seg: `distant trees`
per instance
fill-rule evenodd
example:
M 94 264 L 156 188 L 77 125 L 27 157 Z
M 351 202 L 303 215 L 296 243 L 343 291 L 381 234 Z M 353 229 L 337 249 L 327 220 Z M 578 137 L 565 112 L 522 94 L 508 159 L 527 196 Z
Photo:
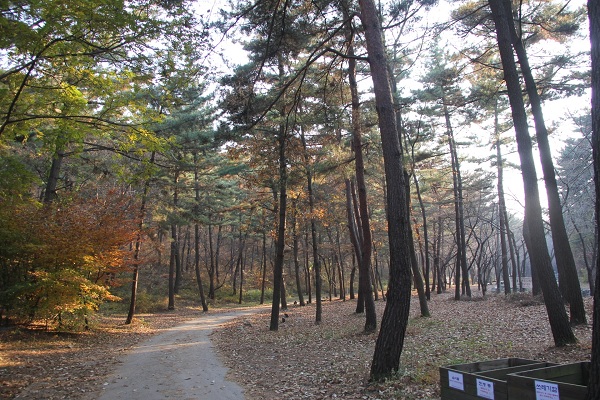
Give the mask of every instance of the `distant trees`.
M 597 241 L 598 233 L 595 222 L 588 217 L 594 212 L 595 193 L 592 184 L 593 180 L 593 165 L 591 143 L 592 128 L 590 115 L 585 110 L 586 114 L 582 116 L 573 118 L 578 135 L 567 139 L 564 147 L 561 151 L 557 160 L 557 178 L 562 197 L 565 221 L 576 260 L 577 265 L 584 265 L 586 270 L 590 293 L 594 293 L 595 269 L 595 263 L 598 256 L 598 245 Z
M 461 173 L 460 162 L 451 115 L 451 108 L 457 108 L 464 104 L 460 90 L 456 85 L 458 77 L 457 70 L 447 64 L 440 49 L 436 47 L 433 49 L 431 62 L 427 64 L 429 70 L 423 79 L 426 89 L 421 96 L 435 99 L 437 111 L 443 121 L 450 162 L 454 202 L 455 241 L 457 250 L 455 272 L 455 299 L 459 301 L 462 291 L 470 298 L 471 292 L 468 273 L 466 240 L 463 190 L 463 181 Z

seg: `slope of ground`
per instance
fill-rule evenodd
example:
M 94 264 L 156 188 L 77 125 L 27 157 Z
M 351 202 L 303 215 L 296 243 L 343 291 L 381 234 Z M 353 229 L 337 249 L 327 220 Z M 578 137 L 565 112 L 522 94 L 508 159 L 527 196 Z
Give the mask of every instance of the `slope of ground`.
M 589 325 L 575 328 L 579 344 L 560 348 L 554 348 L 544 305 L 527 295 L 476 297 L 472 300 L 454 301 L 450 294 L 433 295 L 429 305 L 432 317 L 420 319 L 418 300 L 413 296 L 410 321 L 401 361 L 402 368 L 393 378 L 383 383 L 368 383 L 368 373 L 377 334 L 363 335 L 364 316 L 354 313 L 355 301 L 323 302 L 323 322 L 319 325 L 314 324 L 314 306 L 292 306 L 286 311 L 278 332 L 269 332 L 269 313 L 262 313 L 234 321 L 213 334 L 213 340 L 232 372 L 233 378 L 246 388 L 246 396 L 250 399 L 428 399 L 439 398 L 439 366 L 509 357 L 516 357 L 557 362 L 584 361 L 589 359 L 591 330 Z M 382 315 L 385 303 L 380 300 L 377 304 L 378 317 Z M 588 296 L 585 300 L 590 321 L 592 300 Z

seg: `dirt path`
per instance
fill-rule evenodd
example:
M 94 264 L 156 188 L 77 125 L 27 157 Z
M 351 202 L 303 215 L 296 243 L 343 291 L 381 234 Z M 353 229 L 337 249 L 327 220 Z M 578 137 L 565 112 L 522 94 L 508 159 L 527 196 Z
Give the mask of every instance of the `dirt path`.
M 253 308 L 225 313 L 209 314 L 170 329 L 137 346 L 128 354 L 123 363 L 104 384 L 99 400 L 146 400 L 171 399 L 184 400 L 191 399 L 214 400 L 228 399 L 235 400 L 244 399 L 243 389 L 238 385 L 225 379 L 228 370 L 217 356 L 209 336 L 216 327 L 234 318 L 255 313 L 261 308 Z

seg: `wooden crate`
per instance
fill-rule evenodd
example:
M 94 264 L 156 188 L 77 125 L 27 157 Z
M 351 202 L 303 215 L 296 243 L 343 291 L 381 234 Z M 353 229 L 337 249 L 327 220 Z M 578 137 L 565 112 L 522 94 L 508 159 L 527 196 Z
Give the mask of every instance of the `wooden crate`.
M 516 358 L 506 358 L 472 363 L 453 365 L 440 368 L 440 374 L 441 396 L 442 400 L 453 400 L 500 399 L 504 400 L 508 399 L 507 380 L 507 376 L 512 373 L 545 367 L 552 364 L 531 360 Z
M 550 367 L 515 373 L 508 376 L 508 393 L 510 399 L 537 400 L 535 399 L 552 400 L 579 400 L 584 398 L 586 393 L 589 376 L 590 362 L 580 362 L 553 366 Z

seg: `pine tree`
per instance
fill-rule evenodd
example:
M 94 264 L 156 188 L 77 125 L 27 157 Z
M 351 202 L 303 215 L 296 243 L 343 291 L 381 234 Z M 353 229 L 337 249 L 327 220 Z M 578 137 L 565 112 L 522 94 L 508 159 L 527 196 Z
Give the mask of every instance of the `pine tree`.
M 574 343 L 576 339 L 571 329 L 565 309 L 554 277 L 546 244 L 537 185 L 537 177 L 533 161 L 532 146 L 528 131 L 526 115 L 518 77 L 512 50 L 510 32 L 507 19 L 511 17 L 506 14 L 502 0 L 490 0 L 490 5 L 496 28 L 498 45 L 502 61 L 515 128 L 525 192 L 525 220 L 526 230 L 529 237 L 528 247 L 532 263 L 540 279 L 548 315 L 555 343 L 558 346 Z

